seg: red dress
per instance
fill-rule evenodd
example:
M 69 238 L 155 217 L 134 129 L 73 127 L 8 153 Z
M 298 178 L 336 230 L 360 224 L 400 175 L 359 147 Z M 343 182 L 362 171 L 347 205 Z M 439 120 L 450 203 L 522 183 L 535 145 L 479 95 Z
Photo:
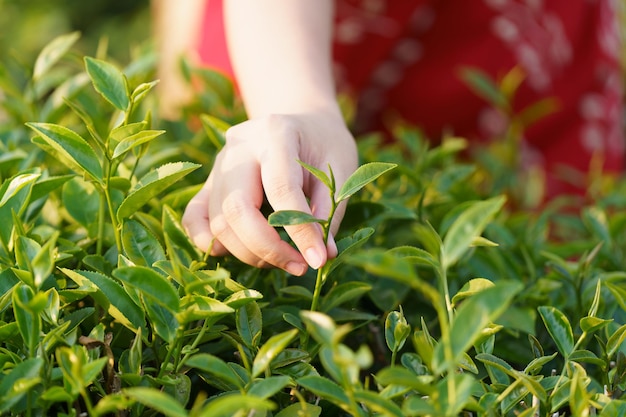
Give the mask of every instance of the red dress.
M 525 165 L 541 165 L 547 173 L 549 195 L 575 190 L 558 170 L 563 164 L 582 172 L 588 171 L 593 156 L 600 161 L 605 172 L 622 172 L 624 145 L 621 110 L 622 106 L 621 47 L 617 13 L 618 1 L 612 0 L 337 0 L 333 51 L 337 88 L 356 97 L 358 103 L 355 127 L 359 132 L 383 130 L 390 114 L 420 127 L 429 138 L 438 139 L 444 131 L 473 140 L 497 139 L 506 125 L 503 114 L 472 91 L 459 75 L 463 67 L 478 68 L 494 79 L 499 79 L 517 65 L 527 76 L 514 97 L 513 108 L 517 112 L 546 97 L 555 98 L 559 108 L 525 130 L 521 154 Z M 199 54 L 205 64 L 232 75 L 223 29 L 221 0 L 208 0 Z

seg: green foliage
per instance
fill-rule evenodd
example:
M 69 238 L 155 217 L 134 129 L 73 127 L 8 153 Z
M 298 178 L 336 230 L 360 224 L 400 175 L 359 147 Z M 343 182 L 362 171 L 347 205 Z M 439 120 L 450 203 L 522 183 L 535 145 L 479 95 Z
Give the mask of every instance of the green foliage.
M 257 416 L 275 417 L 360 416 L 483 416 L 624 415 L 626 381 L 625 200 L 626 184 L 616 180 L 604 189 L 602 178 L 590 198 L 578 201 L 581 213 L 561 209 L 559 200 L 529 210 L 528 183 L 499 158 L 504 147 L 483 148 L 481 158 L 467 161 L 462 154 L 467 142 L 450 137 L 434 148 L 413 127 L 396 126 L 397 143 L 383 148 L 372 136 L 358 141 L 363 163 L 341 188 L 336 186 L 331 167 L 302 166 L 327 187 L 334 206 L 326 220 L 291 210 L 269 214 L 268 222 L 277 227 L 310 222 L 319 222 L 326 236 L 337 204 L 349 199 L 344 223 L 337 237 L 338 257 L 298 279 L 278 270 L 259 270 L 229 257 L 214 259 L 194 248 L 179 221 L 183 209 L 206 175 L 197 168 L 210 164 L 223 143 L 225 130 L 243 115 L 231 84 L 217 73 L 187 68 L 207 84 L 179 123 L 167 124 L 154 116 L 152 68 L 137 72 L 120 68 L 102 56 L 77 60 L 70 55 L 78 35 L 70 34 L 53 40 L 40 54 L 20 85 L 7 72 L 0 72 L 0 108 L 7 121 L 0 140 L 0 415 Z M 468 69 L 463 75 L 479 94 L 504 111 L 521 81 L 515 71 L 496 82 Z M 510 135 L 546 108 L 537 107 L 523 116 L 513 115 Z M 61 69 L 67 82 L 53 75 Z M 194 132 L 190 120 L 201 122 Z

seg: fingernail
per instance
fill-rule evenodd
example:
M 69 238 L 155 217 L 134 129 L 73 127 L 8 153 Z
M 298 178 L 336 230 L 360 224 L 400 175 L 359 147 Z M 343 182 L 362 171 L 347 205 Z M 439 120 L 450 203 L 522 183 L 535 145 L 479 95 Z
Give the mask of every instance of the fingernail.
M 304 264 L 291 261 L 293 262 L 290 262 L 286 265 L 285 270 L 289 273 L 296 276 L 301 276 L 305 274 L 308 268 L 308 266 Z
M 305 251 L 304 256 L 307 261 L 308 264 L 314 269 L 318 269 L 322 266 L 323 260 L 322 256 L 320 254 L 317 250 L 313 248 L 310 248 Z

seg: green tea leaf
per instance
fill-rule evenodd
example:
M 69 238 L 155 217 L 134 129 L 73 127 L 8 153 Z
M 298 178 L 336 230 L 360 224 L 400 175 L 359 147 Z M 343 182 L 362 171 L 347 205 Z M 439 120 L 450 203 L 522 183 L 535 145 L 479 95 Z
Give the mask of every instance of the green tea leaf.
M 507 98 L 500 90 L 495 82 L 484 72 L 475 68 L 463 68 L 461 71 L 461 78 L 475 93 L 486 100 L 490 104 L 499 109 L 507 109 L 509 105 Z
M 63 126 L 47 123 L 26 123 L 26 125 L 36 132 L 45 143 L 67 161 L 70 161 L 69 167 L 74 170 L 79 167 L 78 174 L 86 173 L 93 179 L 101 183 L 103 179 L 103 171 L 98 157 L 94 150 L 86 140 L 73 131 Z
M 249 302 L 236 311 L 236 325 L 238 333 L 248 348 L 252 348 L 257 347 L 260 341 L 262 332 L 262 316 L 260 308 L 256 302 Z
M 225 134 L 227 130 L 231 127 L 228 123 L 214 116 L 207 114 L 200 115 L 200 120 L 209 139 L 213 144 L 218 151 L 222 149 L 225 143 Z
M 122 242 L 125 255 L 136 265 L 150 267 L 159 261 L 166 260 L 165 252 L 157 238 L 139 222 L 132 220 L 128 220 L 123 224 L 122 235 Z
M 155 333 L 169 344 L 173 344 L 178 336 L 177 331 L 180 325 L 174 313 L 162 304 L 156 301 L 156 297 L 146 297 L 144 293 L 143 304 L 153 329 Z
M 62 35 L 55 38 L 42 49 L 37 58 L 34 65 L 33 76 L 33 80 L 37 81 L 68 52 L 80 37 L 80 32 L 73 32 L 71 33 Z
M 275 405 L 271 402 L 254 396 L 238 394 L 230 394 L 215 399 L 207 404 L 198 414 L 198 417 L 232 417 L 239 414 L 236 412 L 253 410 L 258 411 L 271 410 L 275 408 Z
M 463 355 L 475 342 L 481 335 L 484 329 L 506 310 L 516 294 L 521 290 L 522 286 L 519 282 L 500 282 L 496 286 L 485 289 L 463 302 L 454 317 L 450 330 L 450 337 L 448 341 L 444 340 L 436 346 L 433 359 L 434 373 L 440 373 L 446 368 L 449 359 L 457 363 Z M 445 343 L 448 343 L 452 356 L 447 359 L 445 352 Z
M 268 221 L 271 226 L 276 227 L 282 227 L 286 226 L 303 224 L 312 223 L 319 223 L 323 225 L 327 224 L 327 220 L 321 219 L 315 217 L 310 214 L 304 212 L 293 210 L 282 210 L 271 213 L 268 217 Z
M 621 346 L 626 338 L 626 325 L 623 325 L 617 329 L 609 338 L 607 342 L 606 348 L 607 354 L 609 358 L 613 357 Z
M 125 154 L 129 151 L 139 146 L 149 142 L 166 132 L 163 130 L 144 130 L 131 136 L 127 137 L 120 141 L 118 145 L 114 148 L 112 156 L 113 159 L 117 159 Z
M 140 179 L 140 180 L 121 204 L 117 211 L 117 217 L 120 222 L 129 217 L 141 208 L 145 204 L 164 190 L 192 171 L 200 167 L 200 165 L 186 162 L 177 162 L 163 165 L 150 172 Z
M 401 310 L 399 311 L 393 311 L 388 314 L 385 320 L 385 338 L 388 348 L 393 352 L 398 352 L 404 345 L 411 332 L 411 328 L 406 320 Z
M 33 302 L 36 296 L 31 287 L 24 285 L 20 285 L 14 289 L 12 299 L 14 316 L 18 326 L 20 333 L 25 344 L 28 349 L 29 354 L 34 355 L 38 346 L 40 341 L 41 323 L 41 319 L 37 311 L 33 307 Z
M 108 309 L 108 313 L 119 322 L 132 330 L 136 330 L 140 328 L 145 329 L 145 317 L 142 308 L 136 304 L 123 288 L 122 286 L 112 279 L 102 274 L 91 271 L 81 271 L 62 268 L 60 270 L 80 286 L 92 284 L 102 292 L 110 302 Z
M 261 398 L 266 399 L 271 397 L 278 392 L 287 386 L 290 382 L 291 378 L 284 376 L 271 376 L 266 378 L 254 381 L 251 385 L 247 392 L 250 395 Z
M 308 171 L 312 174 L 319 180 L 331 191 L 333 191 L 334 185 L 331 179 L 328 174 L 317 168 L 302 161 L 298 160 L 297 162 Z M 331 174 L 332 176 L 332 171 Z
M 24 361 L 18 364 L 6 375 L 0 381 L 0 413 L 4 413 L 10 411 L 12 407 L 16 405 L 22 398 L 30 392 L 32 388 L 39 384 L 41 380 L 40 374 L 43 366 L 43 359 L 40 357 L 36 357 Z
M 384 386 L 393 385 L 407 387 L 415 390 L 420 393 L 431 396 L 435 388 L 431 384 L 435 378 L 429 375 L 417 375 L 408 369 L 397 366 L 392 366 L 383 369 L 377 373 L 375 378 L 376 382 Z
M 246 304 L 252 301 L 258 300 L 263 298 L 263 294 L 255 290 L 251 289 L 247 289 L 239 291 L 232 294 L 225 299 L 223 303 L 234 309 L 237 309 Z
M 333 320 L 328 316 L 320 312 L 310 311 L 301 311 L 300 315 L 310 335 L 319 343 L 325 345 L 330 345 L 334 343 L 336 330 L 336 326 Z
M 253 362 L 252 369 L 252 378 L 256 378 L 269 367 L 270 363 L 278 354 L 284 350 L 291 341 L 298 333 L 298 329 L 293 329 L 273 336 L 268 339 L 259 350 Z
M 228 364 L 218 357 L 207 353 L 200 353 L 192 356 L 185 362 L 186 366 L 199 369 L 231 384 L 237 388 L 242 388 L 244 384 L 242 380 L 232 368 Z
M 296 381 L 299 385 L 318 396 L 329 401 L 342 408 L 345 409 L 349 406 L 349 399 L 342 388 L 335 383 L 323 377 L 311 375 L 300 378 Z
M 176 314 L 180 308 L 180 302 L 178 292 L 170 282 L 163 276 L 152 269 L 142 266 L 135 266 L 133 267 L 120 267 L 113 271 L 113 276 L 129 286 L 138 289 L 144 297 L 148 297 L 158 304 L 168 309 L 171 313 Z
M 393 169 L 398 165 L 391 163 L 373 162 L 362 165 L 348 178 L 339 191 L 339 192 L 335 197 L 336 202 L 340 202 L 347 199 L 357 192 L 362 188 L 375 180 L 380 176 L 389 170 Z
M 122 111 L 127 111 L 130 106 L 130 102 L 127 90 L 127 82 L 122 72 L 117 69 L 113 64 L 97 59 L 90 57 L 84 57 L 86 70 L 91 80 L 96 91 L 115 107 Z
M 453 304 L 457 304 L 458 302 L 479 292 L 492 287 L 495 285 L 492 281 L 484 278 L 476 278 L 470 280 L 455 294 L 451 300 Z
M 401 409 L 392 401 L 387 399 L 372 391 L 362 390 L 358 390 L 353 394 L 356 400 L 364 404 L 373 411 L 378 414 L 391 417 L 405 417 L 405 416 Z
M 145 97 L 159 82 L 159 80 L 156 80 L 148 83 L 141 83 L 135 88 L 131 94 L 131 101 L 136 107 Z
M 549 306 L 539 306 L 538 310 L 543 321 L 550 335 L 555 342 L 558 349 L 565 359 L 572 353 L 574 346 L 574 338 L 571 326 L 566 316 L 559 310 L 555 307 Z
M 280 412 L 276 414 L 276 417 L 320 417 L 322 410 L 322 408 L 316 405 L 302 402 L 290 405 L 280 411 Z
M 361 282 L 352 281 L 340 284 L 335 286 L 322 298 L 320 310 L 324 312 L 327 312 L 340 305 L 349 301 L 354 301 L 361 297 L 372 289 L 371 285 Z
M 188 413 L 183 406 L 170 396 L 154 388 L 142 387 L 131 387 L 122 389 L 122 394 L 127 396 L 140 403 L 162 414 L 167 417 L 188 417 Z
M 176 317 L 182 324 L 204 319 L 221 316 L 234 313 L 235 309 L 225 303 L 210 297 L 195 295 L 187 295 L 181 299 L 181 308 Z
M 481 234 L 484 229 L 503 205 L 505 201 L 505 196 L 499 196 L 488 200 L 475 202 L 462 212 L 450 227 L 443 240 L 442 255 L 441 263 L 445 270 L 456 262 L 470 247 L 475 238 Z

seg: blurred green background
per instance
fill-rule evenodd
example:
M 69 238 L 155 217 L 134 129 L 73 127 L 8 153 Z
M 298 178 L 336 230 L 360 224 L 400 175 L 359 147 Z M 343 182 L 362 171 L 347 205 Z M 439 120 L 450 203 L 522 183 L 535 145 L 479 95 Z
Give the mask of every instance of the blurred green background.
M 108 54 L 113 58 L 124 62 L 128 60 L 133 48 L 147 44 L 152 38 L 152 29 L 150 15 L 150 0 L 0 0 L 0 59 L 10 56 L 17 56 L 21 60 L 32 60 L 47 43 L 58 35 L 78 30 L 82 33 L 78 48 L 84 54 L 93 55 L 102 39 L 108 41 Z

